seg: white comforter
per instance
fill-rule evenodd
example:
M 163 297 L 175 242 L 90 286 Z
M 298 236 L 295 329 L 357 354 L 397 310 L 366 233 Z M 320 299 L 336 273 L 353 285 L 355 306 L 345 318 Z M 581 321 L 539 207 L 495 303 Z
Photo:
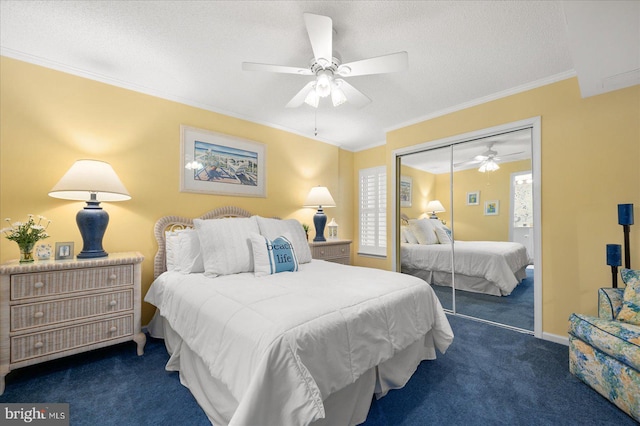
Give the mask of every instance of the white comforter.
M 461 274 L 474 277 L 482 277 L 492 282 L 499 287 L 502 295 L 509 295 L 518 284 L 518 280 L 514 274 L 517 271 L 528 265 L 530 261 L 525 246 L 519 243 L 511 242 L 477 241 L 456 241 L 454 245 L 455 261 L 455 272 Z M 435 244 L 427 245 L 403 243 L 401 247 L 401 263 L 403 267 L 433 271 L 451 272 L 451 244 Z
M 316 260 L 299 266 L 301 270 L 256 278 L 250 273 L 208 278 L 201 274 L 164 273 L 152 285 L 144 300 L 159 308 L 161 314 L 189 346 L 203 359 L 211 374 L 225 384 L 239 404 L 229 424 L 269 424 L 275 421 L 291 424 L 307 424 L 324 416 L 323 399 L 353 382 L 365 371 L 391 358 L 399 351 L 420 339 L 431 352 L 426 358 L 435 358 L 435 347 L 443 354 L 453 340 L 453 334 L 443 310 L 431 287 L 415 277 L 381 270 L 348 266 Z

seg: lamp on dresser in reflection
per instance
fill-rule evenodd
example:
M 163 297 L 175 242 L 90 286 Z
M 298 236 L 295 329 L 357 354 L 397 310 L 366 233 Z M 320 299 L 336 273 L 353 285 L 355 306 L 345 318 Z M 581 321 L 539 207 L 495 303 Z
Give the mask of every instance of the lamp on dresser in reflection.
M 435 213 L 440 213 L 446 211 L 444 207 L 440 201 L 438 200 L 431 200 L 427 205 L 426 209 L 426 213 L 430 214 L 429 218 L 432 219 L 438 219 L 438 218 Z
M 55 186 L 49 191 L 49 196 L 62 199 L 86 201 L 87 205 L 77 213 L 76 221 L 83 240 L 83 248 L 76 258 L 97 258 L 109 256 L 103 248 L 102 242 L 109 220 L 109 214 L 99 206 L 101 201 L 122 201 L 131 199 L 130 195 L 109 163 L 96 160 L 77 160 Z

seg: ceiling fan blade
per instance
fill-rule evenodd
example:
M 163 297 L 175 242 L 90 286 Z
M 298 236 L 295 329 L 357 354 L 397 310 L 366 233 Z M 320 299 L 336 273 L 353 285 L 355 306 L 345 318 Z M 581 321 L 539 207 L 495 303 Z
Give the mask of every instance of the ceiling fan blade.
M 345 81 L 341 79 L 335 79 L 336 82 L 345 95 L 349 103 L 359 108 L 364 106 L 371 102 L 371 99 L 365 95 L 357 89 Z
M 297 108 L 303 104 L 309 91 L 312 90 L 315 81 L 310 81 L 286 104 L 286 108 Z
M 319 64 L 324 67 L 331 65 L 333 53 L 332 42 L 333 31 L 331 18 L 324 16 L 308 13 L 303 14 L 315 59 L 319 62 L 323 59 L 328 62 L 325 64 Z
M 518 155 L 525 153 L 525 151 L 519 151 L 521 152 L 516 152 L 502 155 L 502 154 L 498 156 L 501 158 L 503 158 Z
M 343 64 L 338 68 L 337 73 L 342 76 L 345 77 L 396 72 L 406 70 L 408 67 L 408 53 L 405 51 L 395 53 L 361 60 Z
M 242 62 L 242 69 L 246 71 L 263 71 L 268 72 L 283 73 L 303 75 L 313 75 L 310 69 L 277 65 L 266 64 L 246 62 Z
M 457 167 L 469 165 L 478 164 L 482 162 L 481 160 L 467 160 L 469 161 L 464 161 L 457 163 L 453 163 L 454 167 Z

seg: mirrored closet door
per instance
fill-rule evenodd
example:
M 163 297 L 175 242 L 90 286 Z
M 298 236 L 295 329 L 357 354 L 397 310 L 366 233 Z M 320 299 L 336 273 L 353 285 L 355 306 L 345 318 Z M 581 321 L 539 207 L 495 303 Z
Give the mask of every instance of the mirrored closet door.
M 398 192 L 400 200 L 399 256 L 401 272 L 418 276 L 432 285 L 444 308 L 456 314 L 468 316 L 532 332 L 534 328 L 534 258 L 532 143 L 531 128 L 526 128 L 481 138 L 456 142 L 399 156 L 400 179 Z

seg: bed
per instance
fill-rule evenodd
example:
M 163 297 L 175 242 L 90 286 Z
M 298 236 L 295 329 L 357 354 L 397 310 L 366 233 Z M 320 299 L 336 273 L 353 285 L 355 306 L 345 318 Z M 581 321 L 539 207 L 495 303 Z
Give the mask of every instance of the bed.
M 453 334 L 441 306 L 431 287 L 416 277 L 391 272 L 338 264 L 312 259 L 303 229 L 298 221 L 262 218 L 240 209 L 224 207 L 194 219 L 171 216 L 159 219 L 154 230 L 159 249 L 155 259 L 155 279 L 144 300 L 158 308 L 148 328 L 151 337 L 163 338 L 170 357 L 165 369 L 179 372 L 181 383 L 187 386 L 214 425 L 349 425 L 365 422 L 372 396 L 382 397 L 390 390 L 404 386 L 421 361 L 435 359 L 437 351 L 444 353 L 453 340 Z M 289 255 L 276 254 L 287 260 L 288 271 L 269 273 L 259 248 L 264 240 L 273 247 L 289 250 Z M 253 259 L 244 259 L 248 249 Z
M 452 258 L 452 250 L 454 253 L 455 289 L 498 296 L 508 296 L 526 275 L 526 267 L 531 263 L 525 246 L 519 243 L 494 241 L 465 241 L 453 240 L 440 221 L 430 219 L 412 220 L 402 233 L 410 238 L 403 238 L 401 245 L 401 272 L 421 278 L 432 284 L 451 287 L 453 281 L 451 272 Z M 413 234 L 414 239 L 408 234 L 408 230 Z M 432 228 L 433 236 L 429 233 Z

